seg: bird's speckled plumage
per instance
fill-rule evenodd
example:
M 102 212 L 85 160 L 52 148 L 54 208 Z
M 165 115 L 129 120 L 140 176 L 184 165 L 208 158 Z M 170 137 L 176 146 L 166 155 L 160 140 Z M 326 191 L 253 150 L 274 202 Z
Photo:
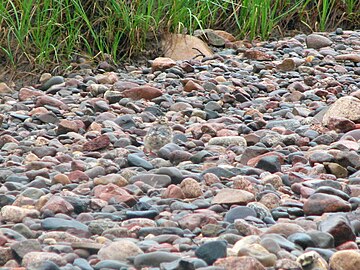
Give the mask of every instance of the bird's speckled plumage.
M 153 153 L 157 153 L 158 150 L 165 145 L 171 142 L 172 142 L 172 130 L 168 123 L 167 119 L 164 117 L 162 117 L 151 126 L 147 132 L 147 133 L 144 138 L 144 150 L 147 152 Z

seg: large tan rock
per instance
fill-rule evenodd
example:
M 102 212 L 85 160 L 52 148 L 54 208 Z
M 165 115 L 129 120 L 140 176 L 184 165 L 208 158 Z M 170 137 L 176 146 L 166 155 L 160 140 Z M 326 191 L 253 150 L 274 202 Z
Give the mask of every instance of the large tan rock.
M 333 117 L 342 117 L 350 120 L 355 122 L 359 122 L 360 120 L 360 99 L 350 96 L 346 96 L 338 99 L 335 103 L 331 105 L 324 115 L 323 118 L 322 122 L 324 125 L 328 125 Z
M 354 270 L 359 269 L 360 261 L 360 254 L 358 251 L 352 250 L 346 250 L 342 251 L 338 251 L 331 257 L 330 262 L 330 268 L 334 270 Z
M 174 60 L 181 60 L 200 59 L 202 58 L 201 53 L 204 56 L 208 57 L 213 55 L 212 50 L 200 39 L 196 37 L 190 35 L 174 34 L 169 34 L 163 39 L 162 45 L 164 52 L 164 56 L 170 58 Z

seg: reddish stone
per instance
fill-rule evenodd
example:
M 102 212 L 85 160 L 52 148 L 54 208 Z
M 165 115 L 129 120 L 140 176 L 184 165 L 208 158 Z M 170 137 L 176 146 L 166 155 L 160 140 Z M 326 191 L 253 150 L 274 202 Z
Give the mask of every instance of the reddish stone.
M 64 103 L 58 99 L 50 96 L 44 95 L 42 96 L 40 96 L 37 98 L 35 106 L 37 107 L 41 107 L 45 105 L 49 105 L 52 106 L 59 108 L 63 110 L 68 110 L 68 106 Z
M 336 247 L 337 250 L 357 250 L 359 249 L 356 243 L 357 242 L 351 241 L 347 241 L 349 242 L 346 242 Z
M 19 144 L 19 142 L 14 138 L 10 135 L 6 134 L 1 136 L 0 137 L 0 148 L 1 148 L 7 143 L 13 142 L 14 143 Z
M 114 184 L 110 183 L 111 184 L 103 185 L 99 185 L 95 187 L 94 187 L 93 191 L 95 196 L 96 197 L 103 200 L 108 202 L 110 199 L 114 199 L 117 202 L 123 202 L 131 206 L 136 203 L 136 199 L 131 195 L 124 189 Z
M 159 71 L 163 71 L 176 65 L 176 63 L 173 59 L 165 57 L 159 57 L 155 59 L 154 58 L 152 65 L 152 72 Z
M 273 56 L 270 55 L 264 52 L 258 50 L 252 49 L 248 50 L 247 49 L 244 53 L 244 57 L 253 60 L 264 61 L 269 60 L 273 60 Z
M 77 170 L 75 170 L 71 172 L 67 175 L 70 181 L 74 183 L 82 182 L 85 181 L 89 181 L 89 179 L 88 175 L 86 175 L 83 171 Z
M 177 186 L 172 184 L 167 187 L 162 196 L 164 198 L 171 198 L 184 199 L 185 197 L 185 196 L 182 191 L 180 187 Z
M 265 270 L 265 267 L 256 259 L 252 257 L 248 256 L 244 256 L 240 257 L 234 257 L 220 258 L 212 265 L 222 267 L 225 269 L 249 270 Z
M 44 93 L 39 91 L 31 90 L 27 88 L 21 88 L 19 91 L 19 101 L 23 101 L 34 98 L 39 96 L 43 96 L 44 94 Z
M 153 99 L 162 95 L 163 93 L 161 90 L 150 86 L 145 85 L 143 86 L 136 87 L 126 90 L 125 90 L 122 92 L 124 97 L 129 98 L 136 100 L 142 99 L 149 100 Z
M 207 224 L 217 224 L 217 223 L 216 219 L 213 218 L 208 216 L 207 214 L 199 213 L 193 213 L 182 217 L 178 222 L 181 228 L 186 229 L 193 230 L 196 228 L 200 228 Z
M 79 131 L 79 127 L 77 122 L 65 119 L 61 119 L 58 125 L 57 134 L 65 134 L 69 132 L 77 132 Z
M 200 92 L 204 91 L 204 88 L 199 84 L 191 80 L 188 80 L 184 87 L 184 91 L 186 92 L 197 91 L 202 91 Z
M 345 133 L 351 130 L 356 129 L 356 124 L 352 121 L 344 117 L 330 117 L 329 120 L 327 127 L 330 129 L 340 133 Z
M 347 202 L 339 197 L 334 195 L 320 193 L 316 193 L 312 195 L 305 201 L 303 208 L 305 214 L 308 215 L 322 215 L 323 213 L 330 212 L 347 212 L 351 210 L 351 205 Z
M 41 208 L 41 212 L 44 212 L 45 210 L 49 210 L 55 213 L 71 214 L 73 212 L 74 208 L 71 204 L 59 196 L 55 196 L 55 195 L 49 199 L 45 205 Z
M 99 150 L 105 148 L 110 145 L 110 140 L 108 136 L 104 134 L 87 142 L 83 145 L 83 150 L 86 151 L 94 151 Z
M 115 82 L 112 87 L 112 90 L 121 92 L 125 90 L 137 87 L 139 87 L 140 86 L 136 83 L 125 81 L 117 81 L 119 82 Z
M 250 159 L 247 163 L 248 166 L 255 167 L 258 162 L 264 157 L 271 156 L 277 156 L 279 160 L 280 164 L 284 164 L 284 156 L 278 153 L 274 152 L 268 152 Z

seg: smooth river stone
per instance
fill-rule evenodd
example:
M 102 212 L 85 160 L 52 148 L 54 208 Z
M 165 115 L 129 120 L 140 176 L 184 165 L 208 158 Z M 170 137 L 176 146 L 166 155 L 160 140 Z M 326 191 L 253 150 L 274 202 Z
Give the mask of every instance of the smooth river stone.
M 255 199 L 254 195 L 251 193 L 243 190 L 226 188 L 219 191 L 216 196 L 212 199 L 212 204 L 240 204 L 245 205 Z
M 57 230 L 64 231 L 70 229 L 75 229 L 84 231 L 88 231 L 88 226 L 78 221 L 74 220 L 68 220 L 60 218 L 55 218 L 49 217 L 41 221 L 41 225 L 44 230 Z
M 223 137 L 219 137 L 211 138 L 208 143 L 210 145 L 221 145 L 219 146 L 227 147 L 231 145 L 240 146 L 246 147 L 247 144 L 245 139 L 241 136 L 227 136 Z
M 212 264 L 219 258 L 223 258 L 227 256 L 227 245 L 226 241 L 220 241 L 210 241 L 203 244 L 195 251 L 195 255 L 199 258 L 204 260 L 207 264 L 211 265 Z
M 140 181 L 153 187 L 157 188 L 166 187 L 171 184 L 171 177 L 167 175 L 153 174 L 140 174 L 138 175 L 133 176 L 129 179 L 129 183 L 133 184 L 134 183 L 138 181 Z
M 355 122 L 359 122 L 360 120 L 360 100 L 357 98 L 350 96 L 346 96 L 340 98 L 331 105 L 323 117 L 322 122 L 325 126 L 329 124 L 332 117 L 343 117 L 347 119 L 351 120 Z
M 335 270 L 358 270 L 360 265 L 360 252 L 357 250 L 344 250 L 342 251 L 337 251 L 330 259 L 330 264 L 329 262 L 330 269 Z
M 312 195 L 305 201 L 303 208 L 305 215 L 322 215 L 323 213 L 330 212 L 347 212 L 351 210 L 351 204 L 349 203 L 337 196 L 321 193 L 316 193 Z
M 174 261 L 181 258 L 180 257 L 180 256 L 169 252 L 158 251 L 144 254 L 140 254 L 134 257 L 134 264 L 136 268 L 151 267 L 159 267 L 161 263 Z
M 121 240 L 112 243 L 106 246 L 101 248 L 98 253 L 98 255 L 99 259 L 104 260 L 113 260 L 126 261 L 129 257 L 133 257 L 139 254 L 143 254 L 143 252 L 134 242 L 127 240 Z

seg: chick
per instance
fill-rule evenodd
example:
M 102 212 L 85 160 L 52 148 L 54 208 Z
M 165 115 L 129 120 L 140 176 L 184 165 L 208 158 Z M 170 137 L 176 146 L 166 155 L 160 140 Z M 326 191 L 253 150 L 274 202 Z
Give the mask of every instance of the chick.
M 160 148 L 169 143 L 172 142 L 172 130 L 168 123 L 167 119 L 165 117 L 161 117 L 160 119 L 156 121 L 154 125 L 150 127 L 146 134 L 144 138 L 144 149 L 146 152 L 153 153 L 157 153 Z

